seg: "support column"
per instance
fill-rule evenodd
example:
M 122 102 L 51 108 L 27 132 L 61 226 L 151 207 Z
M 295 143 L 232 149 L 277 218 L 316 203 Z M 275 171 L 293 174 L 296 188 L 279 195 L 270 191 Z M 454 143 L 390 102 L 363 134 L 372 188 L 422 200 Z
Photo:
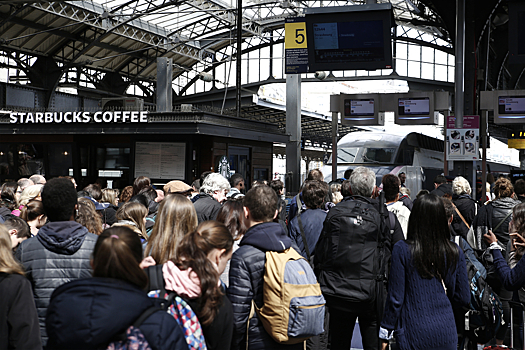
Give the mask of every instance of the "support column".
M 286 74 L 286 133 L 290 136 L 289 140 L 286 144 L 286 191 L 293 195 L 299 192 L 301 177 L 301 120 L 301 78 L 300 74 Z
M 483 110 L 481 116 L 481 129 L 482 155 L 482 185 L 481 198 L 480 198 L 483 203 L 485 202 L 485 198 L 487 177 L 487 154 L 488 132 L 488 110 Z M 474 191 L 473 189 L 473 193 L 475 193 Z
M 330 95 L 330 110 L 332 113 L 332 181 L 338 179 L 337 172 L 337 164 L 338 156 L 337 152 L 338 152 L 337 148 L 338 136 L 338 128 L 339 110 L 338 106 L 339 98 L 337 95 Z
M 156 96 L 157 112 L 172 112 L 172 75 L 172 58 L 160 57 L 157 60 L 157 81 Z
M 242 20 L 243 22 L 242 13 L 242 0 L 237 0 L 237 12 L 236 45 L 236 117 L 239 118 L 241 117 L 241 85 L 242 63 L 241 59 L 242 57 Z

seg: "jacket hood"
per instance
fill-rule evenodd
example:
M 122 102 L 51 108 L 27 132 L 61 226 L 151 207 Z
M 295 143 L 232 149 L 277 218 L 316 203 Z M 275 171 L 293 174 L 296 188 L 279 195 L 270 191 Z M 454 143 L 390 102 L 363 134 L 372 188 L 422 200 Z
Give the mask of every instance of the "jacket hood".
M 38 233 L 37 238 L 47 250 L 60 254 L 72 255 L 77 252 L 83 244 L 85 237 L 88 232 L 87 228 L 74 221 L 61 221 L 57 222 L 51 222 L 43 226 Z
M 79 349 L 97 349 L 106 344 L 117 334 L 127 329 L 141 314 L 144 310 L 153 305 L 154 301 L 148 297 L 146 293 L 139 288 L 124 281 L 108 278 L 94 278 L 78 280 L 62 285 L 53 292 L 46 319 L 46 325 L 49 338 L 48 347 L 60 345 L 60 348 Z
M 282 251 L 291 247 L 291 240 L 281 225 L 280 223 L 269 222 L 258 224 L 250 228 L 245 234 L 240 243 L 240 245 L 251 245 L 262 250 L 269 251 Z
M 177 295 L 191 299 L 197 298 L 201 293 L 200 280 L 196 273 L 190 268 L 186 270 L 180 270 L 172 261 L 168 261 L 162 268 L 163 275 L 165 282 L 165 290 L 175 291 Z
M 515 206 L 521 203 L 521 201 L 508 197 L 504 197 L 506 198 L 500 198 L 493 201 L 491 203 L 494 208 L 505 209 L 511 209 Z

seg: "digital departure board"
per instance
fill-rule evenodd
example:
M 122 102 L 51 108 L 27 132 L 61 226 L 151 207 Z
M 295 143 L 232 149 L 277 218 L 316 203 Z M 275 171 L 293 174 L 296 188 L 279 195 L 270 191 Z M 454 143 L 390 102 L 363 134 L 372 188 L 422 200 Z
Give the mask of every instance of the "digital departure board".
M 310 9 L 306 11 L 306 22 L 308 46 L 308 64 L 310 72 L 320 71 L 347 70 L 364 70 L 387 69 L 392 68 L 391 34 L 392 14 L 391 4 L 368 5 L 337 7 L 329 7 Z
M 402 98 L 398 98 L 398 115 L 402 116 L 421 115 L 430 115 L 430 101 L 428 97 L 424 97 L 422 98 L 408 98 L 410 99 Z
M 374 116 L 375 112 L 374 107 L 375 106 L 374 99 L 344 99 L 344 116 Z

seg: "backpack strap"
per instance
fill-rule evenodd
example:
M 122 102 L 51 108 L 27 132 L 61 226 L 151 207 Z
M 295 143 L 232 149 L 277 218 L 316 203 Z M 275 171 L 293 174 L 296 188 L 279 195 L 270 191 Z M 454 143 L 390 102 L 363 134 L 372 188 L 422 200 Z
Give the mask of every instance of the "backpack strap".
M 506 220 L 512 213 L 512 211 L 514 210 L 510 209 L 506 216 L 503 218 L 493 230 L 494 233 Z
M 148 279 L 148 291 L 156 290 L 160 290 L 159 294 L 162 299 L 166 294 L 165 283 L 163 275 L 162 270 L 163 265 L 155 265 L 149 267 L 144 270 L 146 272 Z
M 300 198 L 300 193 L 298 193 L 295 198 L 296 200 L 297 210 L 297 214 L 299 214 L 302 210 L 302 202 Z
M 466 221 L 458 209 L 453 202 L 452 204 L 456 212 L 459 216 L 463 222 L 467 227 L 469 230 L 470 228 L 470 226 Z M 504 221 L 506 219 L 505 217 Z
M 298 224 L 303 242 L 305 250 L 307 255 L 308 261 L 310 261 L 311 257 L 310 251 L 308 245 L 305 234 L 304 229 L 302 222 L 301 216 L 301 212 L 299 209 L 297 213 Z

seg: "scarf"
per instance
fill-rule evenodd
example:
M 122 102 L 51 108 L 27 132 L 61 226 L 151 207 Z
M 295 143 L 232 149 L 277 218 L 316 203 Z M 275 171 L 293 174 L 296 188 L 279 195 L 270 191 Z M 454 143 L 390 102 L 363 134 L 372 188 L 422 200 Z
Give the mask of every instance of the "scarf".
M 181 270 L 171 261 L 164 264 L 162 269 L 166 290 L 173 291 L 178 295 L 184 298 L 193 299 L 199 297 L 201 293 L 200 280 L 196 273 L 190 268 L 186 270 Z

